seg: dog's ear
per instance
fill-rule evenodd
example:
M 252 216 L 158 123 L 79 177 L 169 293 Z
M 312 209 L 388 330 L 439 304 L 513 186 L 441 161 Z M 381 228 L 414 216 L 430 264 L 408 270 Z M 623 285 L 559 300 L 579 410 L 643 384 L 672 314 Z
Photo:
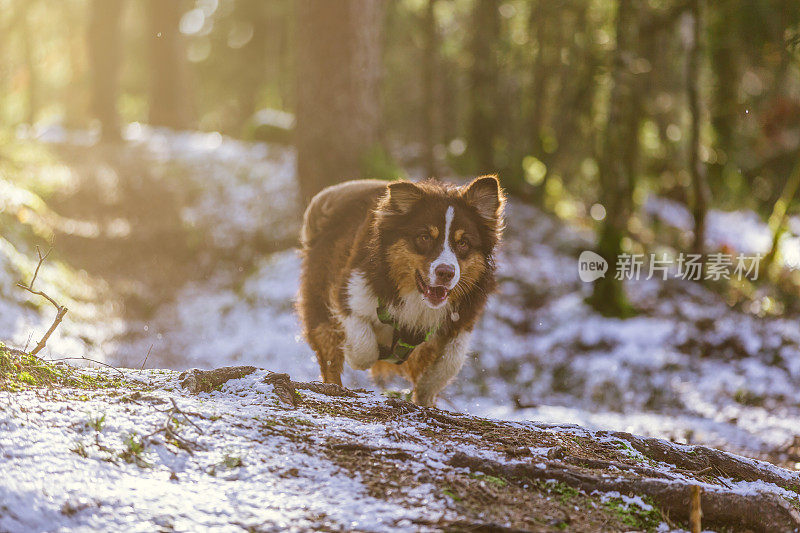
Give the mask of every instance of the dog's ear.
M 409 212 L 413 206 L 422 196 L 422 192 L 420 188 L 412 182 L 404 181 L 397 181 L 389 183 L 387 192 L 388 200 L 388 205 L 391 211 L 400 214 L 405 214 Z
M 499 228 L 501 223 L 503 207 L 505 202 L 505 197 L 500 187 L 499 181 L 495 175 L 489 175 L 476 178 L 469 184 L 461 189 L 461 196 L 469 205 L 473 206 L 484 221 L 495 228 Z

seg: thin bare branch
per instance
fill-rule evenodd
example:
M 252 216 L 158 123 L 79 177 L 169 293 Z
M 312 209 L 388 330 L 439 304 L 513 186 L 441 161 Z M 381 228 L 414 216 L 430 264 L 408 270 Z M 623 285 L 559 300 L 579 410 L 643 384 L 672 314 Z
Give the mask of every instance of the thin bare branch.
M 37 244 L 36 249 L 39 260 L 33 276 L 31 281 L 28 286 L 31 290 L 37 278 L 39 270 L 43 262 L 45 261 L 52 251 L 52 247 L 48 249 L 48 250 L 43 256 L 40 248 Z
M 72 360 L 81 360 L 90 362 L 104 366 L 114 370 L 120 374 L 124 378 L 126 377 L 123 371 L 118 368 L 110 364 L 100 361 L 82 356 L 80 357 L 65 357 L 53 359 L 48 359 L 49 361 L 54 362 Z M 34 355 L 33 353 L 30 355 Z
M 189 440 L 179 434 L 176 430 L 172 428 L 173 423 L 178 424 L 175 420 L 176 414 L 179 414 L 202 434 L 203 432 L 200 427 L 190 420 L 186 413 L 179 408 L 174 398 L 170 398 L 173 407 L 167 411 L 167 416 L 163 424 L 152 432 L 142 437 L 148 439 L 162 432 L 167 439 L 172 439 L 175 445 L 193 455 L 194 449 L 203 448 L 197 443 Z
M 61 305 L 48 295 L 42 291 L 37 291 L 32 288 L 38 276 L 39 271 L 43 263 L 52 251 L 52 247 L 43 255 L 39 246 L 36 246 L 36 251 L 39 259 L 30 283 L 26 285 L 17 282 L 17 286 L 30 293 L 44 298 L 52 304 L 56 308 L 57 312 L 55 319 L 48 330 L 30 354 L 35 356 L 46 346 L 46 342 L 61 322 L 68 311 L 66 307 Z
M 153 346 L 153 344 L 151 344 L 145 357 L 143 362 L 140 367 L 140 372 L 142 371 L 152 350 Z

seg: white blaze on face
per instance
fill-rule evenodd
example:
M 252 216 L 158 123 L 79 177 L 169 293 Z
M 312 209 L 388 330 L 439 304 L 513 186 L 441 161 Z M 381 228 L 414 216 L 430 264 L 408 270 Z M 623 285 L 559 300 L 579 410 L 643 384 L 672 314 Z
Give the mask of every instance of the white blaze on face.
M 429 285 L 436 285 L 436 279 L 435 270 L 439 265 L 448 264 L 454 268 L 455 274 L 450 283 L 445 286 L 448 290 L 452 290 L 460 280 L 460 266 L 456 256 L 452 249 L 450 242 L 450 237 L 451 227 L 454 216 L 454 206 L 449 206 L 446 212 L 445 218 L 444 239 L 443 249 L 440 255 L 431 263 L 429 271 Z

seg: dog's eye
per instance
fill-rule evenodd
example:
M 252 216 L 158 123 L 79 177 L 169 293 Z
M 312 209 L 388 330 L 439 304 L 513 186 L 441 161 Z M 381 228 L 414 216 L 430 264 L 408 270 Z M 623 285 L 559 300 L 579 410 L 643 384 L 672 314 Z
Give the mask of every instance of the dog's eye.
M 462 252 L 464 252 L 468 250 L 470 246 L 468 241 L 465 239 L 461 239 L 456 243 L 457 251 Z
M 416 239 L 417 245 L 421 247 L 426 247 L 430 244 L 431 240 L 431 239 L 430 235 L 426 233 L 421 233 L 423 234 L 418 235 Z

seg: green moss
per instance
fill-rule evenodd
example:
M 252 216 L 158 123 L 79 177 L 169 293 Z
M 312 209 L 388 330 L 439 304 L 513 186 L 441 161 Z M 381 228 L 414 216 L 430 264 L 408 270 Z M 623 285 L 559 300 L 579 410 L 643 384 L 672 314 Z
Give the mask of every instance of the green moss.
M 399 391 L 389 390 L 383 390 L 382 395 L 388 398 L 392 398 L 399 399 L 407 401 L 412 401 L 413 392 L 408 389 Z
M 580 494 L 579 490 L 572 487 L 561 482 L 537 482 L 540 488 L 545 491 L 556 496 L 561 504 L 565 504 L 570 500 L 576 497 Z
M 30 385 L 36 385 L 37 383 L 36 379 L 27 371 L 21 371 L 17 377 L 20 382 L 26 383 Z
M 144 454 L 146 450 L 146 445 L 143 438 L 134 432 L 123 439 L 124 449 L 119 454 L 122 459 L 129 463 L 133 463 L 141 467 L 148 467 L 153 466 L 144 459 Z
M 463 498 L 459 495 L 452 489 L 449 487 L 447 487 L 442 490 L 442 493 L 455 501 L 462 501 Z
M 751 391 L 746 389 L 741 388 L 736 390 L 734 394 L 734 400 L 738 403 L 743 405 L 759 407 L 764 405 L 765 401 L 764 397 L 756 394 Z
M 313 427 L 316 425 L 315 424 L 307 420 L 301 418 L 288 416 L 290 417 L 284 417 L 280 420 L 288 425 L 302 426 Z
M 504 479 L 500 477 L 497 477 L 480 473 L 474 473 L 469 475 L 471 477 L 480 480 L 499 487 L 504 487 L 508 485 L 508 482 Z
M 624 524 L 633 528 L 650 531 L 656 529 L 662 521 L 661 515 L 651 498 L 644 497 L 642 500 L 653 508 L 650 510 L 645 510 L 635 505 L 624 503 L 620 498 L 610 498 L 600 504 L 605 508 L 611 512 Z
M 50 387 L 58 385 L 87 390 L 94 390 L 118 387 L 126 383 L 117 376 L 113 376 L 102 373 L 97 374 L 82 372 L 78 369 L 62 364 L 46 361 L 29 354 L 11 350 L 0 342 L 0 391 L 15 392 L 32 388 L 45 387 Z
M 230 469 L 239 467 L 243 466 L 243 461 L 241 457 L 233 455 L 226 453 L 223 458 L 220 462 L 220 466 L 224 466 L 225 468 Z

